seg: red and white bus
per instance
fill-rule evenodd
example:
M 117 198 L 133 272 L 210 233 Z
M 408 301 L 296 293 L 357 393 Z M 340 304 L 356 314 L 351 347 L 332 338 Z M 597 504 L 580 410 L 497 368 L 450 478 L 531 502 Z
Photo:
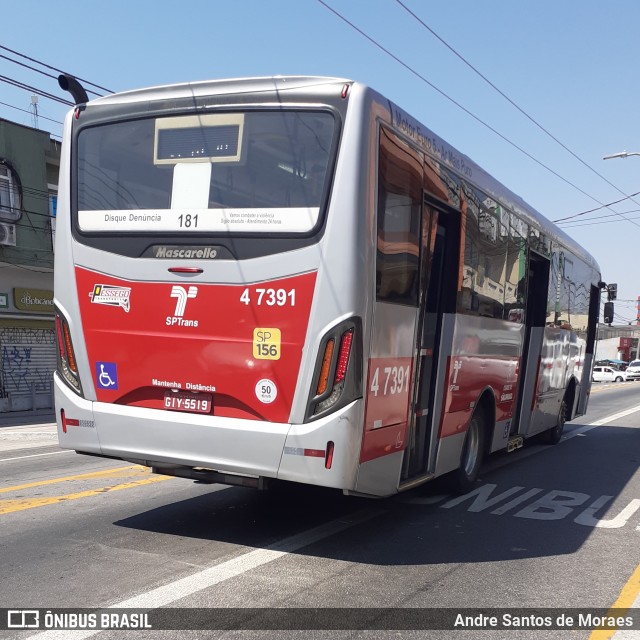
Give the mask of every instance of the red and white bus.
M 560 440 L 564 422 L 586 412 L 602 282 L 596 261 L 570 238 L 469 159 L 387 99 L 360 83 L 334 78 L 274 77 L 190 83 L 126 92 L 86 102 L 80 91 L 64 125 L 56 239 L 55 298 L 59 356 L 55 387 L 59 441 L 63 448 L 140 463 L 161 474 L 262 488 L 274 479 L 332 487 L 354 495 L 387 496 L 448 473 L 461 491 L 471 486 L 486 454 L 520 447 L 525 439 L 543 433 L 551 443 Z

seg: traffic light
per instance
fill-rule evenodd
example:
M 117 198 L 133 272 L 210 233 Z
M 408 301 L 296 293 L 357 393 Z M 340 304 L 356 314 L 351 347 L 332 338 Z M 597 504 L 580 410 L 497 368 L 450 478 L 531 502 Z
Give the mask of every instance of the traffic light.
M 604 323 L 610 325 L 613 323 L 614 313 L 614 306 L 613 302 L 604 302 Z

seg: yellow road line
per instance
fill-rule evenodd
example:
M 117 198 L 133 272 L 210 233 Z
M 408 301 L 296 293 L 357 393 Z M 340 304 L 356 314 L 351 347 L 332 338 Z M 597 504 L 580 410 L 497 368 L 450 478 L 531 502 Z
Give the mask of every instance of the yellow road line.
M 128 466 L 88 473 L 51 479 L 19 485 L 17 485 L 1 488 L 0 493 L 4 493 L 47 485 L 69 481 L 108 477 L 114 475 L 135 475 L 136 472 L 146 471 L 146 468 L 139 465 L 130 465 Z
M 16 512 L 67 501 L 80 499 L 114 491 L 132 488 L 154 483 L 172 479 L 170 476 L 153 476 L 146 478 L 111 486 L 98 488 L 75 493 L 58 496 L 28 498 L 8 499 L 0 500 L 0 515 Z
M 631 606 L 640 593 L 640 565 L 638 565 L 629 579 L 622 589 L 618 598 L 612 606 L 607 614 L 615 617 L 624 616 L 625 613 Z M 597 629 L 593 631 L 588 640 L 610 640 L 619 629 Z

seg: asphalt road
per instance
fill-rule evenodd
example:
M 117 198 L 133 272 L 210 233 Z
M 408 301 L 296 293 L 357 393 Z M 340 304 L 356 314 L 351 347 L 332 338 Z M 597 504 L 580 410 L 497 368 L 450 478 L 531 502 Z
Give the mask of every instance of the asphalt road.
M 589 414 L 568 425 L 565 439 L 557 446 L 530 445 L 512 454 L 497 454 L 487 462 L 477 489 L 461 498 L 444 494 L 435 483 L 388 500 L 349 499 L 334 491 L 301 486 L 270 494 L 155 476 L 137 466 L 58 450 L 51 424 L 0 430 L 0 608 L 32 609 L 123 607 L 146 610 L 170 607 L 163 624 L 182 627 L 222 607 L 232 617 L 228 631 L 102 631 L 100 638 L 309 637 L 424 638 L 422 623 L 477 607 L 501 615 L 506 608 L 510 629 L 430 631 L 430 638 L 640 638 L 640 617 L 634 631 L 624 631 L 625 615 L 640 605 L 640 383 L 593 384 Z M 611 631 L 545 629 L 544 615 L 578 615 L 577 609 L 605 613 L 614 606 L 624 621 Z M 312 615 L 317 607 L 338 609 L 319 613 L 321 627 L 381 627 L 377 630 L 250 631 L 246 628 L 292 623 L 304 627 L 303 614 Z M 2 637 L 93 637 L 95 629 L 84 632 L 1 632 Z M 407 609 L 425 610 L 418 623 L 407 619 Z M 366 620 L 348 620 L 349 611 L 366 613 Z M 543 619 L 528 620 L 529 607 Z

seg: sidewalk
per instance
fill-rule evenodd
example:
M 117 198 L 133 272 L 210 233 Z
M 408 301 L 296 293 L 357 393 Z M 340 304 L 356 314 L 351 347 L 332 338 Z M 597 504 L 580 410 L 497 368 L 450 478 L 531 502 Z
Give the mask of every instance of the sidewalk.
M 44 410 L 40 411 L 32 411 L 0 413 L 0 453 L 13 452 L 28 449 L 44 450 L 48 451 L 58 446 L 57 428 L 55 422 L 55 415 L 52 410 Z

